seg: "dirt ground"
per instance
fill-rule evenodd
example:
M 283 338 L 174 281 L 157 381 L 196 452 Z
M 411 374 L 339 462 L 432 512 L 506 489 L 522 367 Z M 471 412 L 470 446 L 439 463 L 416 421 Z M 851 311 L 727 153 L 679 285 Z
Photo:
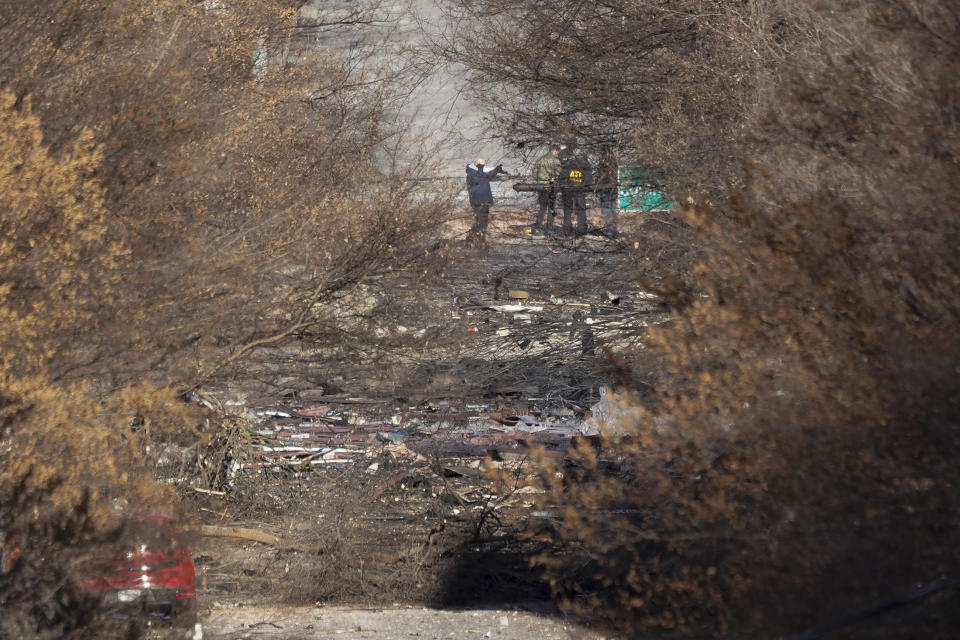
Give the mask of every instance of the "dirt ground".
M 270 544 L 239 538 L 201 536 L 194 545 L 198 582 L 198 612 L 206 637 L 241 638 L 303 637 L 392 638 L 420 637 L 595 638 L 602 636 L 565 618 L 553 605 L 547 585 L 529 559 L 552 552 L 549 533 L 556 505 L 545 504 L 528 481 L 530 447 L 539 443 L 560 460 L 612 374 L 603 368 L 602 346 L 636 347 L 645 327 L 668 317 L 662 302 L 635 281 L 638 266 L 664 257 L 635 251 L 651 232 L 663 235 L 656 244 L 662 254 L 675 221 L 667 214 L 623 214 L 621 239 L 609 240 L 598 233 L 575 239 L 529 234 L 530 210 L 495 211 L 487 246 L 478 248 L 460 243 L 468 218 L 452 230 L 445 264 L 436 278 L 384 293 L 371 282 L 361 331 L 379 336 L 382 350 L 348 359 L 304 335 L 296 345 L 254 353 L 241 375 L 210 388 L 209 395 L 238 418 L 248 438 L 248 451 L 237 453 L 221 491 L 194 491 L 192 508 L 202 524 L 255 529 L 276 537 Z M 346 313 L 343 323 L 361 322 Z M 493 476 L 509 482 L 494 487 Z
M 523 483 L 528 463 L 523 454 L 503 453 L 504 461 L 480 460 L 480 456 L 438 454 L 429 459 L 401 443 L 370 443 L 354 461 L 301 472 L 282 469 L 239 481 L 226 496 L 198 494 L 194 506 L 204 524 L 251 529 L 276 537 L 268 544 L 243 538 L 199 536 L 194 543 L 200 620 L 208 637 L 323 637 L 333 629 L 339 634 L 359 628 L 365 631 L 345 637 L 451 637 L 483 637 L 488 630 L 497 637 L 592 637 L 584 631 L 565 632 L 576 627 L 552 605 L 548 588 L 528 558 L 551 550 L 545 536 L 552 514 Z M 484 475 L 486 469 L 517 479 L 513 489 L 498 491 Z

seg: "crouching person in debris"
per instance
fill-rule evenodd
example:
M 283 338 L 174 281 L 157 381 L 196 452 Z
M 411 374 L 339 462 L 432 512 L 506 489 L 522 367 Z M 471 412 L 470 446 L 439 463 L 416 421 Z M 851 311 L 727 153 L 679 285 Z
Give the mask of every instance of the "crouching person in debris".
M 548 189 L 538 191 L 539 212 L 531 233 L 538 235 L 551 230 L 554 224 L 556 196 L 556 183 L 561 173 L 561 165 L 558 156 L 560 150 L 558 146 L 551 146 L 548 153 L 539 158 L 535 163 L 532 170 L 533 178 L 536 182 L 548 184 Z M 547 223 L 544 228 L 545 218 Z
M 475 215 L 475 220 L 473 226 L 468 234 L 468 241 L 480 244 L 485 241 L 490 209 L 494 201 L 490 185 L 491 181 L 497 179 L 498 175 L 507 173 L 500 164 L 491 169 L 485 167 L 485 159 L 477 158 L 475 162 L 466 166 L 466 180 L 470 203 Z

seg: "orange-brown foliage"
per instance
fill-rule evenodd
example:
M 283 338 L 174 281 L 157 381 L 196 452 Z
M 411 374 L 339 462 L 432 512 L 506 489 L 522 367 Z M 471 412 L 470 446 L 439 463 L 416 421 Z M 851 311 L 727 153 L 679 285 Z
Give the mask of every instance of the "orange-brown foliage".
M 960 153 L 957 17 L 950 3 L 847 2 L 842 11 L 821 3 L 804 3 L 785 15 L 783 29 L 794 56 L 760 79 L 744 175 L 747 187 L 719 207 L 688 205 L 684 215 L 699 231 L 705 250 L 693 294 L 669 324 L 649 332 L 645 357 L 659 369 L 655 395 L 638 402 L 648 409 L 645 418 L 609 437 L 599 454 L 592 446 L 578 449 L 565 483 L 545 473 L 553 498 L 569 504 L 557 535 L 586 559 L 578 574 L 569 574 L 571 563 L 547 557 L 557 592 L 572 609 L 603 611 L 612 625 L 634 633 L 655 627 L 772 637 L 883 602 L 912 586 L 954 571 L 960 563 L 955 542 L 960 513 L 952 496 L 958 486 L 960 322 L 958 157 Z M 948 637 L 954 632 L 946 605 L 935 600 L 925 616 L 925 637 Z M 878 618 L 868 637 L 903 637 L 902 620 Z
M 14 96 L 0 92 L 0 177 L 5 187 L 0 198 L 0 224 L 5 236 L 0 248 L 0 273 L 5 284 L 0 295 L 0 311 L 5 329 L 0 348 L 0 590 L 4 612 L 1 635 L 20 636 L 34 632 L 30 618 L 36 613 L 56 626 L 48 633 L 69 634 L 76 625 L 87 625 L 93 620 L 89 610 L 72 608 L 61 588 L 91 554 L 105 558 L 121 540 L 129 519 L 137 520 L 148 508 L 172 509 L 172 492 L 155 487 L 151 474 L 140 461 L 151 430 L 168 435 L 187 420 L 184 404 L 145 385 L 129 387 L 104 397 L 91 383 L 55 384 L 48 377 L 49 363 L 65 351 L 64 335 L 75 339 L 99 328 L 98 296 L 111 294 L 118 272 L 129 258 L 122 244 L 110 242 L 102 188 L 92 176 L 100 160 L 100 152 L 91 146 L 87 135 L 71 148 L 55 157 L 43 143 L 39 119 L 31 113 L 29 101 L 13 110 Z
M 0 604 L 10 625 L 0 635 L 28 633 L 26 614 L 63 605 L 61 588 L 75 563 L 96 547 L 122 543 L 127 518 L 153 506 L 170 509 L 172 493 L 154 487 L 144 453 L 153 440 L 195 441 L 196 416 L 176 395 L 237 363 L 249 345 L 274 343 L 310 330 L 318 341 L 338 339 L 330 302 L 367 277 L 417 263 L 432 242 L 445 199 L 427 193 L 399 167 L 402 123 L 392 111 L 402 73 L 372 64 L 373 49 L 332 51 L 323 56 L 298 45 L 296 20 L 288 2 L 89 1 L 5 3 L 0 29 L 7 53 L 0 72 L 0 369 L 0 535 L 4 557 L 15 547 L 17 559 L 0 570 Z M 61 633 L 88 620 L 61 617 Z M 262 68 L 254 65 L 257 50 L 267 51 Z M 128 504 L 117 520 L 118 499 Z
M 194 383 L 242 345 L 267 336 L 330 326 L 326 301 L 366 277 L 419 258 L 446 200 L 428 195 L 420 183 L 405 180 L 424 168 L 411 159 L 410 170 L 401 169 L 403 123 L 393 111 L 407 74 L 375 60 L 376 47 L 333 49 L 322 55 L 310 46 L 287 3 L 231 2 L 228 9 L 205 3 L 153 0 L 149 2 L 44 2 L 13 8 L 0 30 L 11 45 L 0 83 L 16 96 L 15 110 L 28 103 L 40 120 L 45 142 L 57 154 L 83 139 L 100 153 L 94 173 L 104 194 L 102 209 L 109 240 L 130 253 L 113 289 L 89 288 L 100 304 L 102 331 L 88 332 L 82 350 L 59 354 L 52 377 L 108 376 L 114 385 L 146 376 L 161 385 Z M 370 18 L 361 10 L 355 20 Z

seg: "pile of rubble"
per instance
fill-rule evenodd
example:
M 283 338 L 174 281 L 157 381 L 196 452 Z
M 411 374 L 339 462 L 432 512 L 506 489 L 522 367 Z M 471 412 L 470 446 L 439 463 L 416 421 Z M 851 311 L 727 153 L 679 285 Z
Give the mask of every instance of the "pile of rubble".
M 275 468 L 306 465 L 333 465 L 353 463 L 370 456 L 370 451 L 392 446 L 426 458 L 478 458 L 509 459 L 528 455 L 532 447 L 542 447 L 548 455 L 562 456 L 574 438 L 583 434 L 590 427 L 571 408 L 524 413 L 497 410 L 486 404 L 468 404 L 457 407 L 444 403 L 385 414 L 377 411 L 362 412 L 327 404 L 310 406 L 258 408 L 247 413 L 254 437 L 253 449 L 259 459 L 247 462 L 246 467 Z

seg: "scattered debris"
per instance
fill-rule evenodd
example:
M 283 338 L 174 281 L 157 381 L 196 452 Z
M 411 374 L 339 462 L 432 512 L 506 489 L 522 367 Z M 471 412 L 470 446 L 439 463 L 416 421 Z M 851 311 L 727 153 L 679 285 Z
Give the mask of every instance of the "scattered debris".
M 375 489 L 366 499 L 367 502 L 373 502 L 380 498 L 384 493 L 392 487 L 402 482 L 416 478 L 418 476 L 417 472 L 409 469 L 405 469 L 396 473 Z
M 572 409 L 561 407 L 547 411 L 498 413 L 488 404 L 465 404 L 458 410 L 449 403 L 442 403 L 442 407 L 412 407 L 404 411 L 371 409 L 363 411 L 333 408 L 342 402 L 330 401 L 318 405 L 247 411 L 247 417 L 256 416 L 250 428 L 251 443 L 248 456 L 238 466 L 245 469 L 302 469 L 320 465 L 340 465 L 355 464 L 363 458 L 375 458 L 365 469 L 368 474 L 377 473 L 383 466 L 383 456 L 393 463 L 425 464 L 428 458 L 437 456 L 459 458 L 520 458 L 529 454 L 532 447 L 542 447 L 549 456 L 562 456 L 573 438 L 584 433 L 585 426 Z M 457 467 L 447 465 L 458 474 L 476 476 Z M 596 413 L 606 415 L 601 407 Z
M 266 416 L 288 418 L 292 417 L 292 415 L 286 411 L 271 409 L 259 409 L 252 413 L 252 415 L 257 416 Z
M 227 492 L 213 490 L 197 487 L 192 487 L 193 490 L 199 493 L 208 494 L 208 495 L 225 496 Z
M 215 537 L 224 537 L 235 538 L 253 541 L 276 546 L 280 542 L 279 538 L 262 530 L 244 527 L 231 527 L 212 525 L 201 525 L 199 529 L 200 534 L 204 536 Z
M 509 313 L 528 313 L 543 312 L 543 306 L 527 306 L 519 304 L 509 304 L 507 305 L 497 305 L 491 306 L 491 309 L 502 312 Z
M 582 423 L 581 433 L 586 436 L 597 435 L 604 432 L 614 435 L 624 435 L 641 422 L 647 412 L 641 407 L 629 402 L 623 395 L 605 386 L 600 388 L 601 400 L 590 408 L 591 416 Z
M 376 438 L 378 442 L 392 443 L 396 444 L 402 442 L 406 436 L 406 434 L 399 432 L 390 432 L 378 431 L 376 434 Z

